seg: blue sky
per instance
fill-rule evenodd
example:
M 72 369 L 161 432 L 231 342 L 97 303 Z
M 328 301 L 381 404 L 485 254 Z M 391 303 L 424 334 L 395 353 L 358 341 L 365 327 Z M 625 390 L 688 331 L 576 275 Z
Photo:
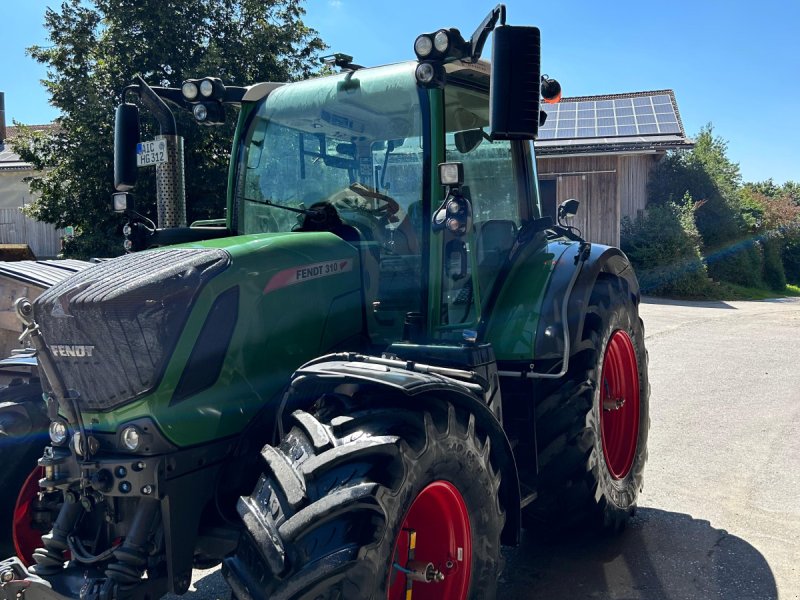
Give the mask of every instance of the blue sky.
M 672 88 L 675 92 L 685 129 L 691 135 L 711 121 L 716 133 L 729 142 L 729 158 L 740 163 L 744 180 L 800 181 L 800 2 L 793 0 L 752 2 L 739 0 L 674 0 L 670 2 L 646 0 L 618 0 L 614 2 L 508 0 L 508 24 L 540 26 L 542 33 L 543 70 L 561 81 L 565 95 L 573 96 Z M 495 4 L 470 0 L 404 0 L 397 2 L 370 0 L 306 0 L 306 23 L 317 29 L 331 50 L 354 55 L 356 62 L 369 66 L 413 58 L 412 43 L 417 34 L 445 27 L 459 27 L 467 37 Z M 24 54 L 26 46 L 48 43 L 42 24 L 45 6 L 58 6 L 58 0 L 3 1 L 3 39 L 0 66 L 0 89 L 6 92 L 6 118 L 30 124 L 46 123 L 58 116 L 39 81 L 47 71 Z

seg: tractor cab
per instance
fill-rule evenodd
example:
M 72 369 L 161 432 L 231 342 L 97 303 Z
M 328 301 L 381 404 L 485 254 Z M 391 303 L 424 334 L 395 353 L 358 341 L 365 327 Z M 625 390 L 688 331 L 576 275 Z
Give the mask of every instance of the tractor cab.
M 442 338 L 462 336 L 462 331 L 476 328 L 485 299 L 522 223 L 539 216 L 530 143 L 491 139 L 489 132 L 489 67 L 484 63 L 458 63 L 449 65 L 447 83 L 440 88 L 421 88 L 415 78 L 416 62 L 359 70 L 280 87 L 259 100 L 244 118 L 233 191 L 235 231 L 241 234 L 329 231 L 358 247 L 361 261 L 367 325 L 371 341 L 379 343 L 400 339 L 410 320 L 419 330 L 419 315 L 430 315 L 425 327 Z M 438 163 L 460 163 L 463 176 L 459 189 L 470 226 L 453 229 L 433 218 L 444 206 L 445 188 L 440 180 Z

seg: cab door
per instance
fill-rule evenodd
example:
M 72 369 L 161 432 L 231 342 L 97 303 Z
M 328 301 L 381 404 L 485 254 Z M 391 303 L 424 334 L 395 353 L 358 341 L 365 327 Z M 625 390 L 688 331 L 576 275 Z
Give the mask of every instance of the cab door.
M 443 91 L 444 158 L 448 162 L 462 162 L 464 174 L 463 195 L 469 200 L 472 211 L 472 226 L 461 236 L 445 230 L 432 234 L 432 256 L 440 258 L 432 270 L 440 280 L 430 288 L 436 290 L 436 297 L 431 299 L 433 329 L 442 340 L 459 341 L 470 336 L 480 321 L 482 308 L 506 260 L 520 228 L 525 221 L 539 216 L 537 196 L 531 181 L 535 181 L 529 143 L 491 140 L 487 134 L 489 122 L 489 101 L 488 90 L 448 84 Z M 433 200 L 434 207 L 444 200 L 445 191 L 442 187 Z

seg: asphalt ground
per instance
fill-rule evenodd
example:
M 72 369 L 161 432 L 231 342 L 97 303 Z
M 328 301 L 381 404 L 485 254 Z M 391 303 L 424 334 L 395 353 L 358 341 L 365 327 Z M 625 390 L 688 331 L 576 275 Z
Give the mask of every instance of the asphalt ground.
M 641 307 L 650 359 L 651 424 L 644 490 L 636 514 L 623 534 L 611 538 L 583 535 L 544 540 L 525 533 L 520 547 L 504 549 L 506 565 L 500 580 L 498 596 L 505 599 L 680 600 L 706 599 L 759 600 L 800 600 L 800 300 L 689 303 L 647 299 Z M 218 571 L 195 571 L 192 589 L 187 595 L 194 600 L 228 599 L 229 593 Z

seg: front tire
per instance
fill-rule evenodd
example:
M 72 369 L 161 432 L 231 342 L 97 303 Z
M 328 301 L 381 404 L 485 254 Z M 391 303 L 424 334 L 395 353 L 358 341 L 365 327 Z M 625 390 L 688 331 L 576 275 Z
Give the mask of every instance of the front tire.
M 5 557 L 21 554 L 24 560 L 29 560 L 34 547 L 41 544 L 39 538 L 44 532 L 34 528 L 33 501 L 39 491 L 37 462 L 49 440 L 47 432 L 49 422 L 38 379 L 27 383 L 14 383 L 0 390 L 0 488 L 3 492 L 0 496 L 0 556 Z
M 649 426 L 649 388 L 643 324 L 638 313 L 638 298 L 630 294 L 627 283 L 620 278 L 600 276 L 591 294 L 580 342 L 573 351 L 568 372 L 564 378 L 555 382 L 542 382 L 537 386 L 535 399 L 539 466 L 538 497 L 523 512 L 526 527 L 542 530 L 570 528 L 587 526 L 613 532 L 622 529 L 634 511 L 642 487 Z
M 475 417 L 443 401 L 427 397 L 423 411 L 388 404 L 350 413 L 337 402 L 324 398 L 313 415 L 299 410 L 293 414 L 294 426 L 277 448 L 266 446 L 262 451 L 267 467 L 252 496 L 240 499 L 239 510 L 247 530 L 234 557 L 225 560 L 224 573 L 237 597 L 280 599 L 332 598 L 400 600 L 410 586 L 415 600 L 446 598 L 456 600 L 493 598 L 500 569 L 500 535 L 504 521 L 498 494 L 500 477 L 491 465 L 489 439 L 476 430 Z M 426 571 L 432 582 L 413 581 Z

